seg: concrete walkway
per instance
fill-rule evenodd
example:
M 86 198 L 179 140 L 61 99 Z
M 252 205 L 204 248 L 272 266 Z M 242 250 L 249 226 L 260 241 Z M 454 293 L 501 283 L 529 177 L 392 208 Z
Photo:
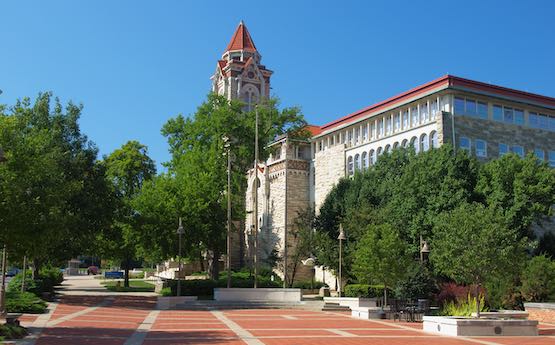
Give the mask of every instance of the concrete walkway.
M 76 295 L 99 296 L 133 296 L 154 297 L 158 295 L 153 292 L 113 292 L 106 289 L 101 283 L 102 279 L 96 279 L 92 276 L 68 276 L 63 279 L 65 279 L 60 288 L 57 289 L 57 292 L 62 295 Z

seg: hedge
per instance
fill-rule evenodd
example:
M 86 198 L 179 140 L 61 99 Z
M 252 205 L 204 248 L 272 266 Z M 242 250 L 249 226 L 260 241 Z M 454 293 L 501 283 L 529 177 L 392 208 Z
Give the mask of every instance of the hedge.
M 6 292 L 6 308 L 7 312 L 12 313 L 25 313 L 38 314 L 46 312 L 47 306 L 46 302 L 45 302 L 34 294 L 29 292 L 22 292 L 16 291 Z
M 181 280 L 181 296 L 213 296 L 213 289 L 219 287 L 227 287 L 227 276 L 224 272 L 217 281 L 209 279 L 187 280 Z M 248 273 L 242 272 L 234 272 L 232 275 L 232 287 L 237 288 L 246 288 L 253 287 L 254 282 L 253 278 L 249 278 Z M 271 278 L 259 276 L 258 281 L 258 287 L 264 288 L 273 287 L 280 287 L 281 283 L 278 281 L 272 281 Z M 177 280 L 171 280 L 168 285 L 171 289 L 172 295 L 176 295 L 177 287 Z
M 344 290 L 345 292 L 345 297 L 373 298 L 378 297 L 383 297 L 384 290 L 384 286 L 382 285 L 355 284 L 349 284 L 351 285 L 346 285 Z M 388 288 L 388 295 L 392 294 L 391 293 L 391 289 Z

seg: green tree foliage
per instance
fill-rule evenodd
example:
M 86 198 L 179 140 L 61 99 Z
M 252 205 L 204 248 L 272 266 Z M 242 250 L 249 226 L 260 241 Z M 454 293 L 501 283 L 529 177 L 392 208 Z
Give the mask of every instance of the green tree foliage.
M 407 266 L 411 263 L 411 259 L 407 252 L 407 244 L 399 237 L 399 231 L 388 224 L 369 226 L 357 245 L 357 249 L 354 254 L 354 259 L 352 267 L 354 275 L 357 277 L 359 282 L 370 284 L 375 283 L 384 284 L 384 291 L 395 286 L 405 275 Z M 384 304 L 387 304 L 387 294 L 384 293 Z
M 165 165 L 168 169 L 167 173 L 155 179 L 153 183 L 145 186 L 143 193 L 137 198 L 137 208 L 146 221 L 145 227 L 150 231 L 142 245 L 147 252 L 151 247 L 160 260 L 176 255 L 176 237 L 175 232 L 178 217 L 182 217 L 185 229 L 184 242 L 185 255 L 197 259 L 201 251 L 208 253 L 210 274 L 216 280 L 218 276 L 217 262 L 225 246 L 227 165 L 224 153 L 223 136 L 232 138 L 231 151 L 234 159 L 232 170 L 233 219 L 244 219 L 244 197 L 246 189 L 245 171 L 252 168 L 254 160 L 255 120 L 255 111 L 245 111 L 244 106 L 241 102 L 228 100 L 221 96 L 210 94 L 207 100 L 198 108 L 196 113 L 187 118 L 181 115 L 169 120 L 162 129 L 162 134 L 167 137 L 172 157 Z M 258 106 L 260 160 L 265 159 L 268 155 L 265 145 L 280 135 L 286 133 L 304 134 L 300 129 L 306 124 L 297 107 L 278 110 L 276 100 L 269 100 Z M 156 194 L 170 196 L 167 201 L 161 200 Z M 160 215 L 156 215 L 156 210 L 165 209 Z
M 487 208 L 480 204 L 473 204 L 463 204 L 452 211 L 440 215 L 433 229 L 434 241 L 433 249 L 430 254 L 430 259 L 437 271 L 442 274 L 453 279 L 459 283 L 476 284 L 477 288 L 488 280 L 501 272 L 507 273 L 514 272 L 515 267 L 514 263 L 524 259 L 525 240 L 520 238 L 517 230 L 510 228 L 506 218 L 497 209 Z
M 105 255 L 112 258 L 118 258 L 122 260 L 125 272 L 124 286 L 129 288 L 129 272 L 131 260 L 136 257 L 138 244 L 137 239 L 141 234 L 140 220 L 133 204 L 133 200 L 137 196 L 145 182 L 151 180 L 156 171 L 154 163 L 148 155 L 148 149 L 137 141 L 130 141 L 104 158 L 104 164 L 106 168 L 106 177 L 111 183 L 116 200 L 114 211 L 113 223 L 110 230 L 104 232 L 99 239 Z
M 536 155 L 530 154 L 523 159 L 515 154 L 510 154 L 486 163 L 481 170 L 477 190 L 487 205 L 498 209 L 509 221 L 509 227 L 518 230 L 521 236 L 532 237 L 530 225 L 544 216 L 552 214 L 552 207 L 555 203 L 555 170 L 548 167 L 546 163 L 539 164 Z
M 522 283 L 521 292 L 525 300 L 531 302 L 543 302 L 555 299 L 555 262 L 545 255 L 541 255 L 532 258 L 527 264 L 521 276 Z
M 0 107 L 0 146 L 5 152 L 7 161 L 0 165 L 0 241 L 7 244 L 13 259 L 27 255 L 33 258 L 36 271 L 45 261 L 67 259 L 84 251 L 110 220 L 110 193 L 104 177 L 104 168 L 96 162 L 97 152 L 95 145 L 82 134 L 78 122 L 83 107 L 70 102 L 65 107 L 49 93 L 40 93 L 33 105 L 28 98 L 17 102 L 12 108 Z

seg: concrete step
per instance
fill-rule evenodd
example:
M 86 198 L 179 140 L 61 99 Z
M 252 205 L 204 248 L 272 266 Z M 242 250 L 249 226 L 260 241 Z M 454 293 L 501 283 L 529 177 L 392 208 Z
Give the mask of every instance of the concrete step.
M 321 310 L 324 311 L 332 311 L 336 312 L 339 311 L 343 312 L 346 311 L 351 311 L 351 309 L 347 306 L 342 306 L 338 304 L 340 303 L 326 302 L 322 308 Z
M 294 309 L 317 310 L 321 310 L 323 302 L 319 301 L 286 302 L 268 302 L 260 301 L 238 302 L 232 302 L 230 301 L 222 302 L 210 300 L 189 302 L 176 305 L 173 309 L 178 310 L 219 310 L 242 309 Z

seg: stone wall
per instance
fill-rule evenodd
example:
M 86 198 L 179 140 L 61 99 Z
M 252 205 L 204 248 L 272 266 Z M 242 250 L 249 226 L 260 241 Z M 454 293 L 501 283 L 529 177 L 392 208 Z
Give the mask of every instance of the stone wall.
M 549 323 L 555 324 L 555 303 L 524 303 L 525 310 L 529 313 L 528 319 L 532 320 L 536 320 L 540 322 Z
M 343 177 L 345 177 L 345 145 L 341 144 L 326 149 L 315 154 L 314 163 L 315 174 L 314 178 L 315 180 L 314 193 L 315 211 L 318 212 L 327 195 L 336 183 Z

